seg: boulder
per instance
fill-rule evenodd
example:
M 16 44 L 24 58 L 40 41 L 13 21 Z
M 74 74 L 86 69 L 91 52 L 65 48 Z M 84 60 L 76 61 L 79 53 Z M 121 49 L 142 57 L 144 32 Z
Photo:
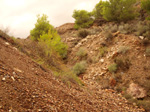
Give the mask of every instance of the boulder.
M 146 90 L 145 92 L 144 88 L 140 87 L 138 84 L 132 83 L 128 86 L 130 87 L 127 89 L 127 93 L 134 97 L 135 98 L 143 98 L 147 96 L 146 94 Z

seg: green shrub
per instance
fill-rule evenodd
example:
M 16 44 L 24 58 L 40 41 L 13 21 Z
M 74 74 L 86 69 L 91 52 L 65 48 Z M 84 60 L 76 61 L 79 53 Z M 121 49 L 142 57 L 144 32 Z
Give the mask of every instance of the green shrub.
M 78 36 L 84 38 L 90 34 L 91 33 L 87 30 L 83 29 L 78 31 Z
M 61 39 L 60 37 L 57 33 L 57 32 L 53 27 L 49 27 L 49 29 L 48 34 L 45 34 L 41 35 L 39 39 L 38 38 L 39 43 L 44 44 L 44 47 L 45 53 L 48 57 L 49 56 L 54 52 L 56 52 L 63 58 L 65 58 L 67 54 L 67 45 L 65 45 L 62 41 L 61 43 Z
M 129 50 L 130 48 L 127 46 L 121 46 L 118 51 L 118 52 L 122 54 L 126 54 Z
M 81 58 L 85 58 L 87 55 L 87 50 L 86 52 L 85 48 L 81 48 L 83 47 L 79 48 L 78 53 L 77 51 L 76 55 Z
M 50 25 L 48 19 L 47 21 L 48 17 L 48 16 L 44 14 L 43 14 L 41 18 L 40 15 L 37 15 L 37 19 L 38 17 L 37 22 L 35 25 L 35 28 L 34 29 L 30 31 L 31 38 L 34 40 L 38 40 L 42 34 L 47 33 L 48 33 L 49 29 L 49 27 L 53 27 L 54 26 Z
M 135 15 L 135 10 L 133 6 L 136 2 L 136 0 L 108 0 L 110 1 L 106 1 L 103 5 L 104 5 L 102 14 L 104 19 L 106 19 L 108 21 L 127 21 L 133 19 L 134 19 L 136 14 Z
M 109 66 L 108 67 L 109 72 L 114 73 L 117 71 L 117 64 L 115 63 L 113 64 L 112 64 Z
M 87 64 L 86 61 L 82 61 L 80 62 L 75 64 L 73 68 L 73 72 L 77 75 L 79 76 L 81 74 L 85 72 Z
M 85 28 L 89 27 L 93 24 L 94 20 L 92 17 L 92 13 L 85 10 L 74 10 L 72 17 L 75 19 L 75 26 L 73 26 L 77 29 L 81 28 Z

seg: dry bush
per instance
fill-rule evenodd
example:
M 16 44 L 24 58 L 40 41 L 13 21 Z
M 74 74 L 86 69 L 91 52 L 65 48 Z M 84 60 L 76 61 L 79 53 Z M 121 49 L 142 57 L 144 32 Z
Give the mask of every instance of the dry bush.
M 116 24 L 112 26 L 111 25 L 110 30 L 113 34 L 114 33 L 118 31 L 118 26 Z
M 73 68 L 73 72 L 77 75 L 79 76 L 81 74 L 85 72 L 87 64 L 86 61 L 82 61 L 80 62 L 75 64 Z
M 99 56 L 102 57 L 103 57 L 108 50 L 108 48 L 106 47 L 100 47 L 99 52 Z
M 129 50 L 130 48 L 127 46 L 121 46 L 118 51 L 118 52 L 122 54 L 126 54 Z
M 144 24 L 144 22 L 139 22 L 139 24 L 138 22 L 136 26 L 136 30 L 135 34 L 138 36 L 143 36 L 143 34 L 144 34 L 150 29 L 149 26 Z
M 77 35 L 79 36 L 77 37 L 81 37 L 84 38 L 90 34 L 90 32 L 88 30 L 82 29 L 80 30 L 79 30 Z
M 117 65 L 118 69 L 120 69 L 124 71 L 128 70 L 130 68 L 131 64 L 130 60 L 127 58 L 124 59 L 120 58 L 116 58 L 115 60 L 114 58 L 114 61 Z
M 93 35 L 98 34 L 103 31 L 102 30 L 102 29 L 97 27 L 95 28 L 91 28 L 89 29 L 90 35 Z
M 131 25 L 129 24 L 120 24 L 118 28 L 119 31 L 124 34 L 128 34 L 133 32 L 133 29 Z
M 113 38 L 113 36 L 111 32 L 103 32 L 103 33 L 105 37 L 105 41 L 107 42 L 111 42 Z
M 116 72 L 118 68 L 116 67 L 119 66 L 115 63 L 108 66 L 108 68 L 109 72 L 114 73 Z
M 85 48 L 81 47 L 82 48 L 79 48 L 78 52 L 76 54 L 79 58 L 84 59 L 87 57 L 87 52 Z

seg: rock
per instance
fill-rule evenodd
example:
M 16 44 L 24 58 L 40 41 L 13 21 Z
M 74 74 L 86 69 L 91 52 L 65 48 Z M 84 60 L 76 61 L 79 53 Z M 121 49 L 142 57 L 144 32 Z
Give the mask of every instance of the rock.
M 145 38 L 143 36 L 139 36 L 139 39 L 143 40 Z
M 7 79 L 4 77 L 3 76 L 2 81 L 5 81 Z
M 100 62 L 103 63 L 104 63 L 104 59 L 101 59 Z
M 15 79 L 12 75 L 11 78 L 14 82 L 15 80 Z
M 146 94 L 146 90 L 145 92 L 144 88 L 140 87 L 138 84 L 132 83 L 129 85 L 129 89 L 128 87 L 127 92 L 135 98 L 143 98 L 147 96 Z
M 5 42 L 6 45 L 11 45 L 7 42 Z
M 14 70 L 19 72 L 22 73 L 22 71 L 20 69 L 16 68 L 14 68 Z
M 12 112 L 11 108 L 9 111 L 10 112 Z
M 15 71 L 14 73 L 13 71 L 13 75 L 16 75 Z
M 15 47 L 13 47 L 14 50 L 19 50 Z

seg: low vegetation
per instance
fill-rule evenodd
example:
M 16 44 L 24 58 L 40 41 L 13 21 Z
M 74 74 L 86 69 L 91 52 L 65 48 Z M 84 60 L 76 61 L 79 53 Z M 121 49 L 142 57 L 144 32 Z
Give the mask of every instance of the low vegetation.
M 85 72 L 87 65 L 86 61 L 82 61 L 80 62 L 75 64 L 73 68 L 73 72 L 77 75 L 79 76 L 81 74 Z
M 114 73 L 117 71 L 117 67 L 118 67 L 116 63 L 109 65 L 108 68 L 109 72 Z
M 90 32 L 88 30 L 82 29 L 78 31 L 78 35 L 79 37 L 84 38 L 90 34 Z
M 129 50 L 130 48 L 127 46 L 121 46 L 118 50 L 118 52 L 122 54 L 126 54 Z
M 103 57 L 108 50 L 108 48 L 106 47 L 100 47 L 99 52 L 100 57 Z
M 81 49 L 80 47 L 76 54 L 80 59 L 86 59 L 87 55 L 87 52 L 85 48 L 81 47 Z
M 123 58 L 125 57 L 121 58 L 118 58 L 114 59 L 114 61 L 117 65 L 118 69 L 122 69 L 120 70 L 125 71 L 129 69 L 131 64 L 130 60 L 127 58 Z
M 105 37 L 105 41 L 107 42 L 111 42 L 113 38 L 113 36 L 111 32 L 105 32 L 103 33 Z

